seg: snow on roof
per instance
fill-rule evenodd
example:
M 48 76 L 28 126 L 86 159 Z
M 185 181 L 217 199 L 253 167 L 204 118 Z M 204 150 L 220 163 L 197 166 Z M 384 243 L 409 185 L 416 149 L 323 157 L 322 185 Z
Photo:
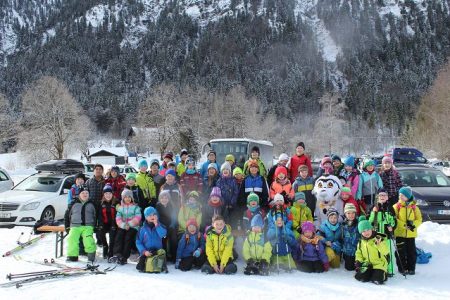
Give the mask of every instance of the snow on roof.
M 261 140 L 257 140 L 245 138 L 222 138 L 220 139 L 213 139 L 209 142 L 227 142 L 225 141 L 234 142 L 250 142 L 262 144 L 270 146 L 274 146 L 273 145 L 270 141 Z

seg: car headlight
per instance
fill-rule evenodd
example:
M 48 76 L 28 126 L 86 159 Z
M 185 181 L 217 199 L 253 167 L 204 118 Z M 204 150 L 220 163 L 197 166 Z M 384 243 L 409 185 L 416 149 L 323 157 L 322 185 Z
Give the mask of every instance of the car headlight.
M 23 211 L 34 210 L 38 208 L 40 204 L 40 202 L 32 202 L 30 203 L 25 205 L 22 209 Z
M 419 206 L 429 206 L 429 203 L 426 201 L 422 199 L 417 199 L 416 197 L 415 201 L 416 199 L 416 204 Z

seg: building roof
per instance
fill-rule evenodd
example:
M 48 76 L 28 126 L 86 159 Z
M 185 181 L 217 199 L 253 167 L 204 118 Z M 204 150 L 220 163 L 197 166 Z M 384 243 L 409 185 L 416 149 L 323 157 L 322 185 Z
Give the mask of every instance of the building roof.
M 128 157 L 128 152 L 126 148 L 124 147 L 103 147 L 101 148 L 89 148 L 89 157 L 96 156 L 108 156 L 121 157 L 127 155 Z

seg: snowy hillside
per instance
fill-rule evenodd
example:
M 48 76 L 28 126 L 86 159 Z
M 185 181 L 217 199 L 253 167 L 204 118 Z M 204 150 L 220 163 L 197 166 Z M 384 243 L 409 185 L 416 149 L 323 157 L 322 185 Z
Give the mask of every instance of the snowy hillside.
M 268 277 L 248 277 L 242 273 L 243 265 L 239 260 L 237 275 L 205 275 L 197 271 L 184 273 L 169 266 L 169 274 L 150 275 L 138 273 L 135 269 L 135 263 L 117 267 L 114 271 L 105 275 L 92 275 L 85 277 L 43 282 L 26 286 L 19 289 L 14 288 L 0 289 L 1 299 L 61 299 L 61 292 L 73 299 L 121 299 L 125 297 L 129 299 L 260 299 L 349 299 L 353 298 L 362 299 L 450 299 L 450 288 L 447 281 L 450 262 L 448 251 L 450 244 L 450 226 L 426 222 L 419 229 L 418 245 L 433 254 L 430 264 L 417 266 L 416 275 L 404 278 L 398 274 L 383 286 L 376 286 L 370 283 L 360 283 L 353 279 L 353 273 L 340 269 L 321 274 L 306 274 L 296 271 L 291 274 L 273 274 Z M 10 257 L 0 259 L 0 280 L 4 283 L 6 274 L 51 269 L 48 267 L 24 261 L 41 261 L 54 255 L 54 236 L 48 236 L 39 243 L 19 253 L 23 261 Z M 0 247 L 2 253 L 15 246 L 15 242 L 22 231 L 25 239 L 30 229 L 21 227 L 12 229 L 0 229 L 2 240 Z M 99 262 L 102 267 L 108 267 L 101 258 Z

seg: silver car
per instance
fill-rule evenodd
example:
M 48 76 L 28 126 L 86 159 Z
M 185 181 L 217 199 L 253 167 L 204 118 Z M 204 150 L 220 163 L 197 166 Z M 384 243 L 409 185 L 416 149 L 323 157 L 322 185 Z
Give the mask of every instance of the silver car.
M 14 183 L 10 176 L 5 169 L 4 169 L 0 167 L 0 193 L 6 191 L 10 190 L 14 185 Z

